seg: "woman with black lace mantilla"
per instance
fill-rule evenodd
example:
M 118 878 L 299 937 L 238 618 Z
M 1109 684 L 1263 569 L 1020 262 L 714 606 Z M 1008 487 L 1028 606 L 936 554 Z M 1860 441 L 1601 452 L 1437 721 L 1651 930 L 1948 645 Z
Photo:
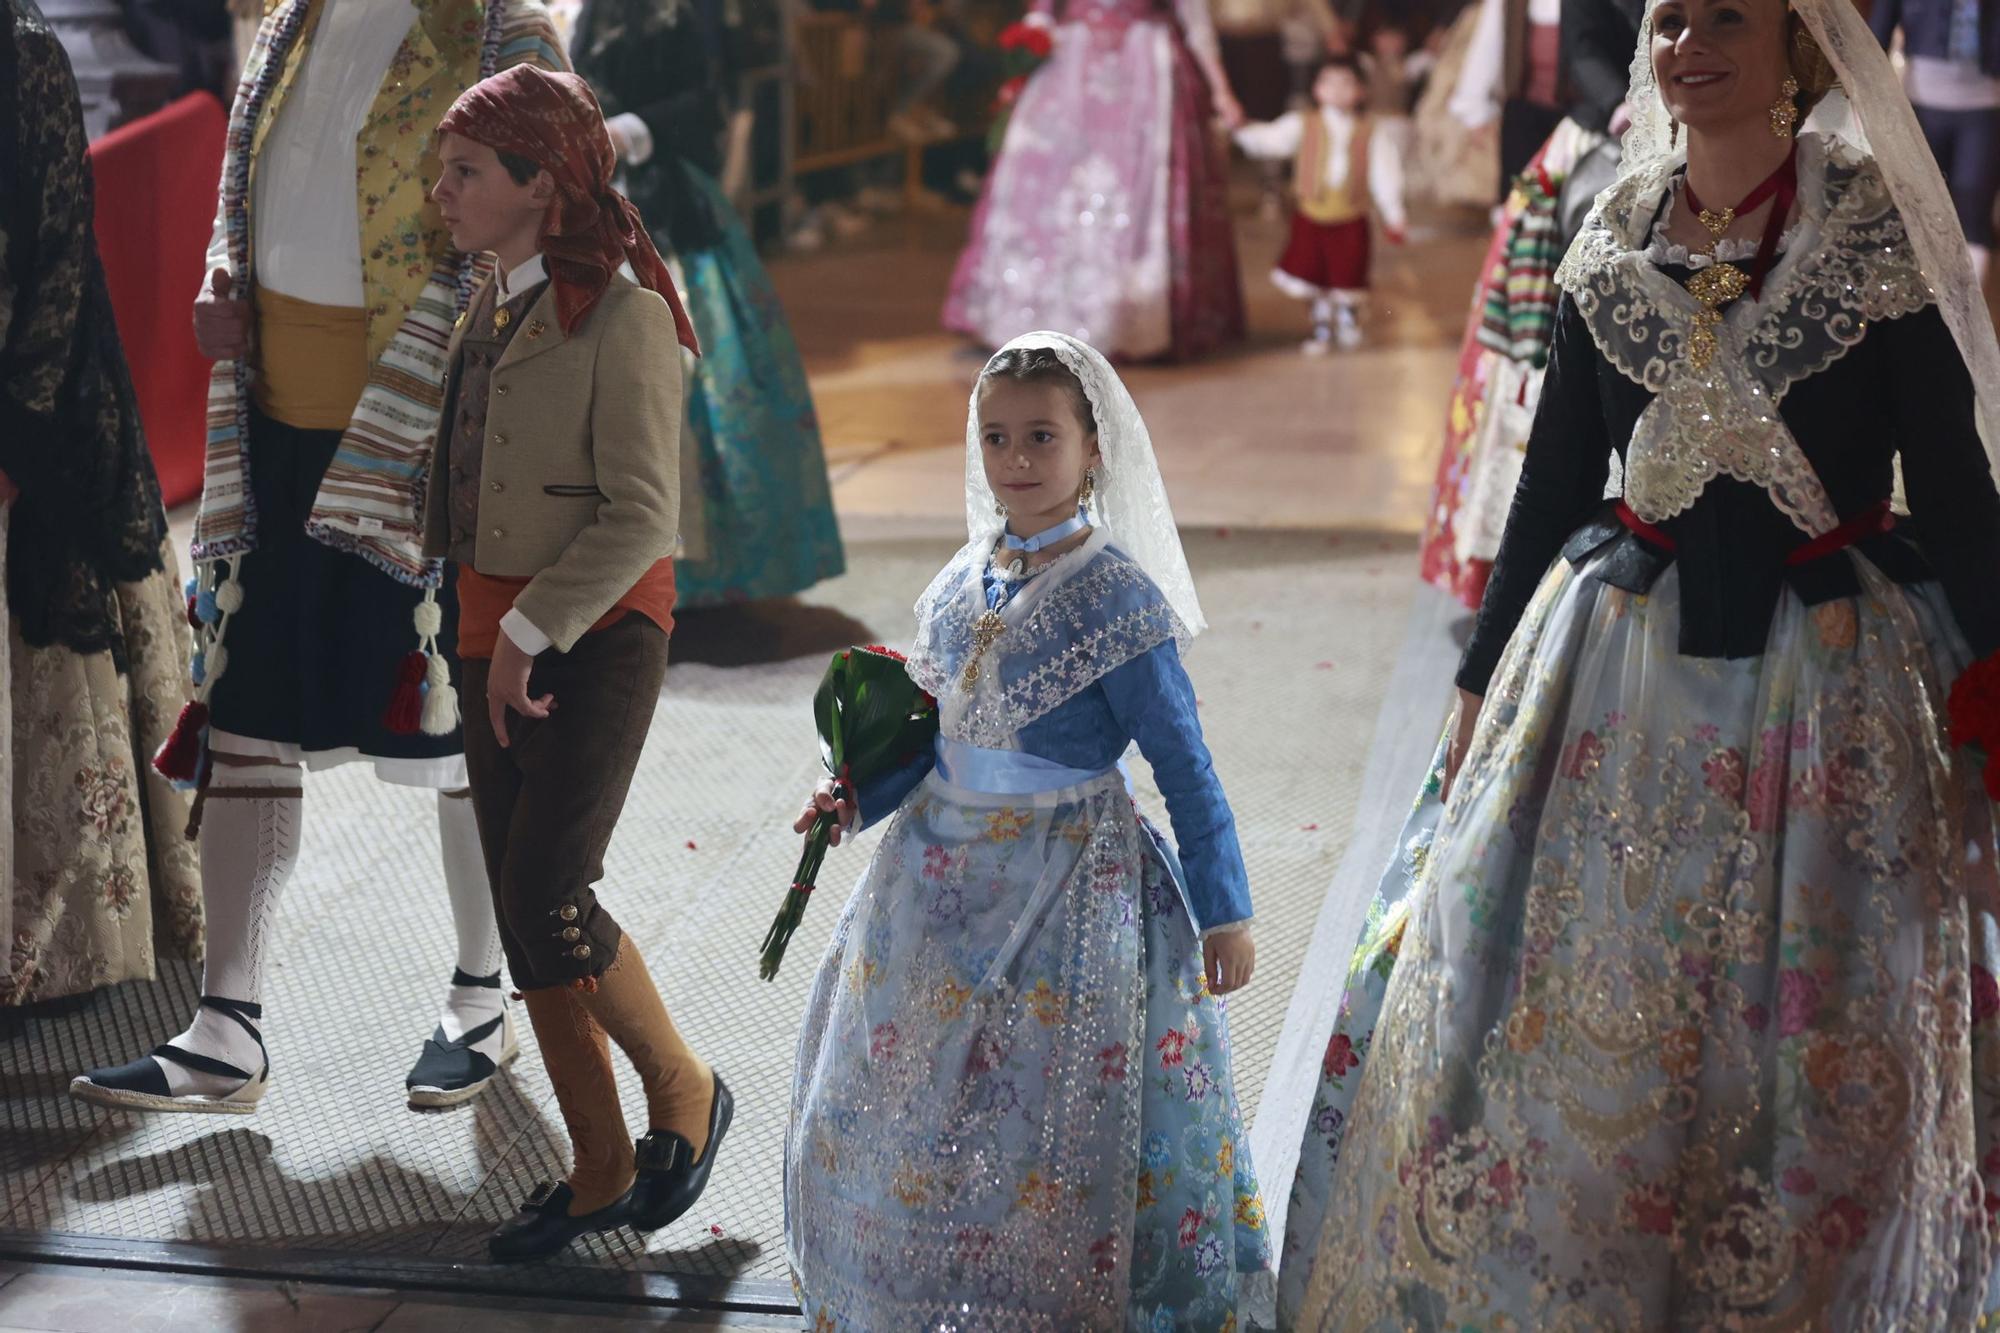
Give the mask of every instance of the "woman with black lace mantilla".
M 1888 63 L 1847 0 L 1658 0 L 1640 37 L 1623 165 L 1567 256 L 1549 374 L 1495 571 L 1458 677 L 1461 703 L 1368 921 L 1312 1108 L 1288 1223 L 1280 1322 L 1296 1329 L 1971 1329 L 1995 1309 L 2000 1196 L 2000 855 L 1987 753 L 2000 746 L 2000 499 L 1992 474 L 2000 358 L 1948 197 Z M 1909 513 L 1891 512 L 1898 463 Z
M 0 517 L 5 526 L 7 638 L 0 650 L 7 714 L 0 718 L 0 798 L 0 878 L 0 1004 L 18 1004 L 85 992 L 113 982 L 154 977 L 156 957 L 199 957 L 203 926 L 194 848 L 181 837 L 188 804 L 146 761 L 167 734 L 186 696 L 188 636 L 166 541 L 167 526 L 93 238 L 93 191 L 77 89 L 66 55 L 32 0 L 0 0 Z

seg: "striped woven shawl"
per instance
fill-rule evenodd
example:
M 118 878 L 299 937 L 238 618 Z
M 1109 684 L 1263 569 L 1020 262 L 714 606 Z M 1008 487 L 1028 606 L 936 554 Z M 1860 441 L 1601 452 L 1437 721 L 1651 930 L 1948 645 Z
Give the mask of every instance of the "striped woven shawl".
M 421 292 L 371 367 L 367 384 L 321 485 L 306 531 L 328 546 L 354 553 L 401 582 L 435 587 L 442 565 L 422 555 L 420 490 L 440 417 L 447 345 L 455 319 L 491 266 L 490 256 L 464 256 L 448 247 L 436 255 Z M 242 361 L 217 363 L 211 378 L 203 497 L 191 555 L 203 565 L 256 548 L 257 517 L 249 486 L 249 367 Z M 314 0 L 284 0 L 260 28 L 232 109 L 222 181 L 222 208 L 237 290 L 247 294 L 254 281 L 249 205 L 250 160 L 258 126 L 294 46 L 306 28 Z M 485 24 L 477 78 L 523 62 L 559 71 L 568 67 L 546 9 L 534 0 L 470 0 Z M 417 0 L 420 10 L 437 0 Z

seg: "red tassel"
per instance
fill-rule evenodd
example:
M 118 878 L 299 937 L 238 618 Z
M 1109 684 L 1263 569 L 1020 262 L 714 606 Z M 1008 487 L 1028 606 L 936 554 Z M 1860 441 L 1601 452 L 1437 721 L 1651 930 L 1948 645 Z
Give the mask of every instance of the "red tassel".
M 398 680 L 382 720 L 385 729 L 395 735 L 414 735 L 420 730 L 423 699 L 421 687 L 426 675 L 427 661 L 425 653 L 413 651 L 403 658 L 398 670 Z
M 153 757 L 152 763 L 158 773 L 174 782 L 194 782 L 198 776 L 197 767 L 203 744 L 203 736 L 209 722 L 209 708 L 203 701 L 193 700 L 184 705 L 172 732 Z

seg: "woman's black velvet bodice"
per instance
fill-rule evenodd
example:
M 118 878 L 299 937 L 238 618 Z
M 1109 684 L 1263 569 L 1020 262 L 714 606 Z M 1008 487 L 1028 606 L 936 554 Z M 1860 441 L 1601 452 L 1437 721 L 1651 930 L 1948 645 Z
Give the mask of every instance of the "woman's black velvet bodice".
M 1518 488 L 1479 617 L 1457 678 L 1462 689 L 1482 694 L 1537 585 L 1558 554 L 1577 560 L 1611 545 L 1601 576 L 1618 586 L 1642 593 L 1669 563 L 1678 563 L 1682 606 L 1680 651 L 1693 657 L 1746 657 L 1762 653 L 1781 591 L 1788 585 L 1809 605 L 1860 592 L 1852 556 L 1844 550 L 1797 566 L 1785 562 L 1808 539 L 1758 487 L 1725 477 L 1710 482 L 1693 506 L 1658 526 L 1674 544 L 1671 553 L 1629 531 L 1603 499 L 1612 451 L 1622 454 L 1653 395 L 1606 360 L 1572 297 L 1562 296 L 1549 365 Z M 1890 497 L 1895 457 L 1900 454 L 1909 513 L 1892 531 L 1863 539 L 1855 547 L 1897 582 L 1939 579 L 1962 632 L 1980 657 L 2000 650 L 2000 501 L 1977 430 L 1972 382 L 1952 337 L 1936 307 L 1874 323 L 1844 358 L 1793 385 L 1779 409 L 1844 521 Z M 1684 284 L 1690 271 L 1669 266 L 1661 270 Z

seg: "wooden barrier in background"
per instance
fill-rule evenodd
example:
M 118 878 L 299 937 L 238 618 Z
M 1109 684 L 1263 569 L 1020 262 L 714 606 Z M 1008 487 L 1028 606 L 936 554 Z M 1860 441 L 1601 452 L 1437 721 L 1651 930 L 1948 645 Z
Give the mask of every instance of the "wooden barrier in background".
M 894 62 L 886 58 L 865 23 L 851 15 L 834 13 L 802 13 L 794 19 L 794 58 L 792 177 L 898 154 L 904 158 L 905 200 L 915 203 L 921 191 L 923 144 L 906 143 L 889 132 L 888 123 L 898 72 Z

